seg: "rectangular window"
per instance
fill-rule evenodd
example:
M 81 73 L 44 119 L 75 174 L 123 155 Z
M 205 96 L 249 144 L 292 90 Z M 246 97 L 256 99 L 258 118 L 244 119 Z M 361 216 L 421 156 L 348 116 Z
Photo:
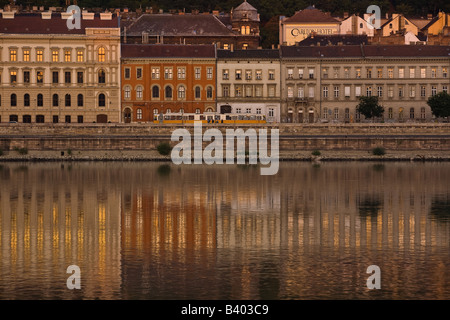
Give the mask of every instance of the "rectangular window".
M 422 67 L 420 70 L 421 74 L 420 72 L 421 75 L 421 78 L 426 78 L 426 68 Z
M 269 80 L 275 80 L 275 71 L 273 70 L 269 70 L 268 77 L 269 75 Z
M 256 86 L 255 87 L 255 96 L 257 97 L 261 97 L 262 95 L 262 86 L 258 86 L 260 85 Z
M 383 95 L 383 88 L 382 86 L 378 86 L 377 89 L 377 95 L 378 97 L 382 97 Z
M 344 89 L 345 97 L 348 97 L 346 98 L 350 97 L 350 86 L 345 86 Z
M 165 79 L 169 79 L 169 80 L 173 78 L 173 73 L 172 68 L 168 67 L 167 66 L 164 70 L 164 77 Z
M 323 79 L 327 79 L 328 77 L 328 68 L 323 68 L 322 71 L 322 77 Z
M 160 69 L 158 68 L 152 68 L 151 75 L 152 79 L 159 79 L 160 77 Z
M 334 89 L 334 98 L 339 98 L 339 86 L 335 86 Z
M 136 68 L 136 77 L 137 79 L 141 79 L 142 77 L 142 68 Z
M 79 123 L 83 123 L 83 115 L 78 115 L 77 118 L 77 122 Z
M 80 72 L 77 72 L 77 83 L 80 84 L 84 83 L 84 73 L 82 71 L 78 71 Z
M 304 73 L 304 69 L 303 68 L 299 68 L 298 72 L 299 76 L 299 79 L 303 79 Z
M 312 87 L 309 87 L 309 98 L 314 98 L 314 89 L 316 88 Z
M 246 80 L 251 80 L 252 78 L 252 71 L 250 70 L 246 70 L 245 73 Z
M 44 79 L 43 72 L 43 71 L 37 71 L 36 74 L 36 79 L 37 83 L 43 83 L 43 77 Z
M 409 71 L 410 73 L 410 78 L 415 78 L 415 67 L 410 67 Z
M 178 79 L 184 80 L 186 77 L 186 69 L 184 68 L 179 68 L 178 67 L 177 72 Z
M 246 113 L 248 114 L 252 113 L 252 112 L 251 108 L 246 108 Z
M 432 68 L 431 69 L 431 78 L 436 78 L 437 76 L 437 69 L 438 68 L 434 67 Z
M 209 80 L 213 79 L 213 68 L 209 67 L 207 67 L 207 79 Z
M 383 69 L 381 68 L 377 68 L 377 78 L 383 78 Z
M 314 69 L 309 69 L 309 79 L 314 79 Z
M 275 97 L 275 85 L 269 85 L 268 88 L 268 93 L 269 97 Z
M 355 96 L 359 97 L 360 95 L 361 97 L 361 86 L 356 86 L 355 89 Z
M 36 61 L 38 62 L 42 62 L 43 60 L 43 50 L 40 49 L 36 51 Z
M 59 72 L 57 71 L 53 71 L 52 74 L 52 83 L 54 84 L 58 84 L 59 82 Z
M 52 62 L 58 62 L 59 58 L 59 55 L 58 50 L 52 50 Z
M 305 94 L 304 96 L 304 87 L 298 87 L 298 98 L 302 98 L 300 99 L 304 98 Z
M 239 69 L 235 71 L 235 79 L 237 80 L 241 80 L 242 78 L 242 71 Z
M 416 87 L 412 86 L 410 88 L 410 98 L 414 98 L 415 96 L 415 88 Z
M 13 84 L 17 83 L 17 72 L 15 71 L 11 71 L 10 74 L 10 83 Z
M 339 78 L 340 69 L 338 68 L 334 68 L 334 72 L 333 70 L 334 74 L 334 78 L 336 79 Z
M 394 75 L 393 68 L 391 67 L 389 68 L 388 69 L 388 78 L 391 79 L 395 76 Z
M 82 50 L 77 50 L 77 62 L 83 62 L 84 60 L 84 54 Z
M 30 71 L 24 71 L 23 74 L 23 82 L 26 83 L 30 83 Z
M 448 86 L 446 85 L 445 84 L 442 88 L 442 92 L 448 93 Z
M 194 67 L 194 75 L 196 80 L 202 79 L 201 78 L 201 69 L 200 67 L 196 67 L 195 69 Z
M 372 86 L 371 88 L 370 86 L 366 88 L 366 96 L 370 97 L 371 95 L 372 97 Z
M 361 68 L 356 68 L 356 78 L 359 79 L 361 78 Z
M 23 61 L 25 62 L 29 62 L 30 60 L 30 50 L 26 49 L 23 52 Z
M 10 51 L 10 61 L 12 62 L 16 62 L 17 60 L 17 50 L 13 49 L 11 50 Z
M 255 79 L 257 80 L 261 80 L 262 78 L 262 70 L 256 70 L 255 75 Z
M 372 68 L 367 68 L 366 71 L 366 77 L 368 78 L 372 78 Z
M 256 114 L 261 114 L 261 108 L 256 108 Z
M 329 87 L 325 86 L 323 88 L 323 96 L 324 98 L 328 98 L 328 88 Z
M 235 87 L 235 97 L 241 97 L 242 95 L 242 86 L 238 85 L 236 86 Z
M 64 53 L 64 61 L 67 62 L 71 62 L 71 50 L 65 50 Z
M 252 86 L 247 86 L 245 87 L 246 97 L 252 97 L 253 90 Z
M 223 88 L 223 97 L 229 97 L 230 95 L 230 89 L 229 85 L 224 85 Z
M 125 68 L 124 71 L 124 78 L 126 79 L 130 79 L 131 75 L 131 69 L 129 68 Z
M 404 96 L 403 86 L 399 86 L 398 89 L 398 95 L 400 98 Z
M 293 98 L 293 88 L 292 86 L 288 86 L 287 90 L 287 94 L 288 98 Z
M 65 81 L 64 79 L 65 84 L 70 84 L 71 82 L 71 73 L 70 71 L 66 71 L 64 74 L 64 77 Z
M 223 80 L 228 80 L 229 78 L 229 71 L 228 69 L 224 69 L 222 75 Z
M 404 68 L 400 68 L 398 69 L 399 73 L 399 78 L 404 78 L 405 73 L 404 70 L 405 72 Z
M 394 91 L 392 86 L 389 86 L 388 89 L 388 96 L 389 98 L 393 98 L 394 94 Z
M 436 86 L 432 86 L 431 89 L 431 95 L 434 96 L 437 94 L 437 87 Z
M 288 68 L 287 71 L 287 78 L 289 79 L 293 79 L 293 68 Z
M 421 97 L 426 97 L 426 86 L 421 86 L 421 91 L 420 89 L 421 93 Z
M 447 78 L 448 76 L 448 69 L 447 67 L 443 67 L 442 70 L 442 74 L 443 78 Z
M 344 70 L 344 78 L 348 79 L 349 77 L 350 79 L 350 69 L 349 67 L 345 67 Z

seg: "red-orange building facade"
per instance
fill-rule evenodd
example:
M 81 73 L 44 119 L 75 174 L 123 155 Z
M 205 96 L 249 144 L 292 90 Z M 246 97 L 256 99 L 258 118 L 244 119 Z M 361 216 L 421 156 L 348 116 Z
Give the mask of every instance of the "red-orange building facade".
M 122 68 L 121 72 L 122 84 L 122 122 L 146 122 L 153 121 L 154 115 L 170 112 L 199 113 L 216 110 L 216 51 L 214 45 L 167 45 L 155 44 L 151 45 L 135 44 L 123 44 L 121 48 L 122 52 Z

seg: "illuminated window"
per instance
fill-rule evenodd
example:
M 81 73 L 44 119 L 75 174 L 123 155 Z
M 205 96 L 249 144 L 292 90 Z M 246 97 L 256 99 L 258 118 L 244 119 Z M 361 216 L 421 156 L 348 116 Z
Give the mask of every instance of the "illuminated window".
M 58 62 L 59 58 L 59 55 L 58 50 L 52 50 L 52 62 Z
M 36 53 L 36 61 L 38 62 L 42 62 L 43 60 L 43 50 L 37 50 Z
M 23 61 L 25 62 L 29 62 L 30 60 L 30 50 L 27 49 L 23 51 Z
M 98 47 L 98 62 L 105 62 L 105 49 L 104 47 L 100 47 L 99 49 Z
M 14 50 L 10 50 L 10 61 L 14 62 L 17 61 L 17 50 L 13 49 Z

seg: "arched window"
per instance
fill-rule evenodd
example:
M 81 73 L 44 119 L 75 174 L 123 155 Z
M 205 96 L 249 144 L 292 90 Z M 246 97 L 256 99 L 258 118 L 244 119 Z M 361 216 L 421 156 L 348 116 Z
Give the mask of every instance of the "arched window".
M 200 114 L 201 112 L 199 108 L 198 107 L 195 111 L 196 114 Z
M 213 96 L 213 91 L 211 86 L 208 86 L 207 89 L 207 93 L 206 91 L 207 97 L 207 99 L 211 99 Z
M 153 108 L 153 113 L 156 114 L 160 113 L 159 112 L 159 111 L 156 107 L 154 110 Z
M 245 33 L 245 34 L 249 35 L 250 33 L 250 26 L 246 26 Z
M 37 105 L 38 107 L 42 107 L 43 105 L 43 96 L 42 94 L 38 94 L 37 97 Z
M 142 118 L 142 110 L 140 107 L 138 110 L 137 108 L 136 114 L 136 118 L 139 120 L 143 119 Z
M 165 89 L 165 98 L 168 99 L 172 99 L 172 87 L 168 86 L 166 86 Z
M 98 102 L 98 106 L 101 107 L 105 107 L 106 105 L 106 99 L 105 94 L 101 93 L 100 95 L 99 93 Z
M 178 89 L 178 98 L 180 99 L 184 99 L 185 97 L 185 88 L 184 86 L 180 86 Z
M 152 88 L 152 97 L 155 98 L 159 98 L 159 87 L 155 85 Z
M 131 97 L 131 88 L 130 86 L 126 86 L 124 90 L 124 98 L 126 99 L 130 99 Z
M 13 107 L 17 106 L 17 95 L 15 94 L 11 94 L 10 99 L 10 103 L 12 108 Z
M 136 89 L 136 99 L 142 99 L 143 95 L 143 90 L 142 86 L 138 86 Z
M 78 94 L 77 99 L 77 106 L 79 107 L 83 107 L 84 105 L 84 99 L 82 94 Z
M 98 62 L 105 62 L 105 49 L 104 47 L 100 47 L 99 49 L 98 47 Z
M 194 95 L 196 99 L 200 99 L 201 97 L 201 90 L 199 86 L 196 86 L 194 89 Z
M 24 106 L 26 107 L 30 106 L 30 95 L 28 94 L 24 94 Z
M 71 96 L 70 94 L 66 94 L 65 97 L 65 105 L 66 107 L 70 107 L 71 105 Z
M 171 109 L 169 108 L 167 108 L 166 113 L 171 113 Z
M 106 82 L 106 78 L 105 71 L 102 69 L 101 68 L 98 72 L 98 83 L 103 84 Z
M 59 98 L 58 94 L 53 94 L 52 99 L 52 106 L 54 107 L 58 107 L 59 105 Z

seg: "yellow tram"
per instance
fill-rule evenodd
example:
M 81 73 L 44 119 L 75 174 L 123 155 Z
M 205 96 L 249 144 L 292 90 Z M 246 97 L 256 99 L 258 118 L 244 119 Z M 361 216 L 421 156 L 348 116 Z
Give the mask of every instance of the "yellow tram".
M 266 119 L 265 115 L 259 114 L 247 114 L 225 113 L 227 114 L 209 113 L 200 114 L 194 113 L 166 113 L 162 114 L 154 115 L 153 123 L 176 124 L 193 123 L 197 121 L 201 121 L 203 123 L 212 123 L 235 124 L 249 124 L 266 123 Z

